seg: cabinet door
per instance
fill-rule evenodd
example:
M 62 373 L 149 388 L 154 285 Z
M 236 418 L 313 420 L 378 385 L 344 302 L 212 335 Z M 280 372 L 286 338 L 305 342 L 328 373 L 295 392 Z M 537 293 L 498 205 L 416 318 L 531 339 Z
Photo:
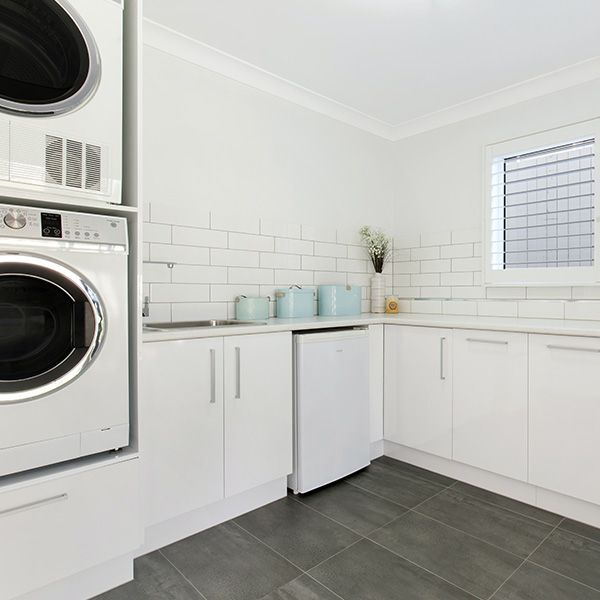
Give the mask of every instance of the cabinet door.
M 143 461 L 143 482 L 146 525 L 154 524 L 214 502 L 223 498 L 223 338 L 171 341 L 143 344 L 141 370 L 140 413 L 140 448 Z
M 453 405 L 454 409 L 453 428 L 453 459 L 471 465 L 505 476 L 527 481 L 527 334 L 502 332 L 454 330 L 453 343 Z
M 385 439 L 416 449 L 447 458 L 451 458 L 452 448 L 452 331 L 446 329 L 394 325 L 385 327 Z
M 291 333 L 278 333 L 228 337 L 224 339 L 225 376 L 225 493 L 228 497 L 288 475 L 292 469 L 292 344 Z
M 529 479 L 532 484 L 600 505 L 600 479 L 597 474 L 600 461 L 600 339 L 560 336 L 530 335 L 530 424 Z

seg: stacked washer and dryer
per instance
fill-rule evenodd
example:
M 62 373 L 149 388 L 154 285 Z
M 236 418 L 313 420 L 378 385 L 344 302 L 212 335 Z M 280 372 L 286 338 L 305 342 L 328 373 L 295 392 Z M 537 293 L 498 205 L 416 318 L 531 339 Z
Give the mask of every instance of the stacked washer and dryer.
M 121 203 L 122 123 L 122 45 L 123 8 L 121 0 L 0 0 L 0 476 L 128 446 L 129 442 L 128 255 L 127 221 L 106 208 Z M 101 214 L 93 213 L 94 207 L 102 207 Z

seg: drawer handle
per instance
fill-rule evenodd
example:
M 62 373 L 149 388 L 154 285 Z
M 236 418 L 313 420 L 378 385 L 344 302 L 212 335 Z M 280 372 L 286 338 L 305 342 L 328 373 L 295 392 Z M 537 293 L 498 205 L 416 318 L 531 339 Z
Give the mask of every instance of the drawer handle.
M 211 378 L 210 399 L 210 403 L 216 403 L 216 356 L 215 349 L 210 349 Z
M 468 342 L 477 343 L 483 343 L 501 345 L 508 345 L 509 342 L 504 340 L 492 340 L 488 339 L 470 338 L 466 338 L 467 343 Z
M 440 341 L 440 377 L 441 381 L 446 379 L 445 373 L 444 362 L 444 345 L 446 338 L 441 336 Z
M 235 347 L 236 363 L 236 387 L 235 398 L 240 400 L 241 394 L 241 352 L 240 347 Z
M 3 510 L 0 511 L 0 518 L 15 514 L 21 512 L 38 508 L 55 503 L 68 500 L 68 493 L 64 493 L 55 496 L 25 504 L 15 507 Z
M 579 347 L 575 347 L 559 345 L 547 345 L 547 348 L 553 350 L 561 350 L 572 351 L 583 352 L 600 353 L 600 349 L 594 348 Z

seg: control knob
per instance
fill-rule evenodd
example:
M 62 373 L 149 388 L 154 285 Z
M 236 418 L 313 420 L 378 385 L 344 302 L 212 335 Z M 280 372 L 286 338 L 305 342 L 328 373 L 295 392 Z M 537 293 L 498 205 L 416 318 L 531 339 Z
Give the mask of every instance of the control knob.
M 17 230 L 23 228 L 27 223 L 26 216 L 22 213 L 14 210 L 10 210 L 4 217 L 4 222 L 9 228 Z

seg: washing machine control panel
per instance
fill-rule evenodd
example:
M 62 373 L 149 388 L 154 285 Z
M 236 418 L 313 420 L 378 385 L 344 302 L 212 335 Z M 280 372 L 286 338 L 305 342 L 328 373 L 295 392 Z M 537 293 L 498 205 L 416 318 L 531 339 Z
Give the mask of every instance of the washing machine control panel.
M 0 244 L 2 237 L 56 240 L 102 244 L 114 244 L 127 245 L 127 224 L 125 219 L 120 217 L 43 209 L 5 205 L 0 205 Z

